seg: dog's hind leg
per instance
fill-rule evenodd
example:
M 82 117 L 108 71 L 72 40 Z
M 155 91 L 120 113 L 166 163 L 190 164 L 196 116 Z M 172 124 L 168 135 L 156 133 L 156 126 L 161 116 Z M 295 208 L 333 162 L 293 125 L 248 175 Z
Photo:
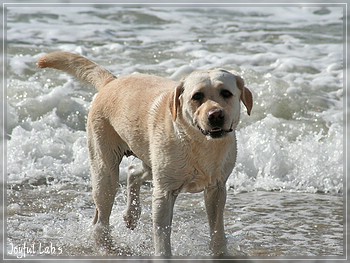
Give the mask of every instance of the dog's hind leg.
M 144 181 L 152 178 L 151 170 L 146 164 L 142 162 L 142 164 L 134 166 L 134 165 L 129 167 L 129 171 L 127 181 L 127 208 L 126 212 L 124 216 L 124 220 L 128 228 L 133 229 L 135 228 L 140 217 L 141 213 L 140 199 L 139 196 L 140 192 L 140 188 Z
M 92 193 L 96 209 L 95 217 L 93 222 L 94 226 L 94 238 L 97 245 L 103 254 L 117 253 L 114 249 L 109 227 L 109 217 L 110 217 L 116 193 L 119 187 L 119 165 L 123 156 L 122 152 L 123 142 L 108 122 L 100 118 L 95 118 L 92 120 L 88 120 L 88 142 L 91 171 Z

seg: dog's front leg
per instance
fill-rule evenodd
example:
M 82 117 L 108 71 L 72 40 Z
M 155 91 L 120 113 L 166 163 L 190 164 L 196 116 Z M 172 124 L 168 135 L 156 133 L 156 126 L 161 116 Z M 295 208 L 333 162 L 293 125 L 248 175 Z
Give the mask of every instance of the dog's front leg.
M 164 256 L 168 257 L 171 256 L 171 243 L 170 238 L 174 204 L 177 196 L 174 192 L 170 191 L 163 191 L 156 187 L 155 187 L 153 191 L 152 202 L 153 228 L 155 255 L 158 256 Z
M 124 220 L 128 228 L 133 229 L 135 228 L 140 217 L 141 213 L 140 198 L 139 196 L 140 192 L 140 188 L 144 181 L 152 178 L 151 169 L 143 162 L 141 167 L 129 166 L 129 172 L 127 182 L 127 208 L 126 212 L 124 216 Z
M 210 247 L 214 255 L 227 255 L 227 250 L 226 239 L 224 231 L 224 225 L 223 214 L 226 201 L 226 188 L 224 183 L 218 183 L 217 185 L 206 188 L 204 192 L 205 204 L 209 222 L 210 230 L 210 236 L 211 238 Z

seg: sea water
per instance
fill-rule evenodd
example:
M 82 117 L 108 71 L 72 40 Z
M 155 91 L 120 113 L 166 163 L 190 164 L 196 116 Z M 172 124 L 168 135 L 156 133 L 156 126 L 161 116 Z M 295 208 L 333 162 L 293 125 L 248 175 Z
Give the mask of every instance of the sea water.
M 231 254 L 241 256 L 340 256 L 344 254 L 343 243 L 344 211 L 343 207 L 344 183 L 344 101 L 346 97 L 344 86 L 344 11 L 342 6 L 330 5 L 292 5 L 288 6 L 250 5 L 205 6 L 195 5 L 172 6 L 106 5 L 9 5 L 4 8 L 6 47 L 6 91 L 6 114 L 4 135 L 7 152 L 6 172 L 4 176 L 7 201 L 5 205 L 6 223 L 5 255 L 14 257 L 51 256 L 98 256 L 91 239 L 91 223 L 94 211 L 91 193 L 86 135 L 86 117 L 95 92 L 95 88 L 83 85 L 64 73 L 48 69 L 43 70 L 36 67 L 36 61 L 45 53 L 60 50 L 78 53 L 104 66 L 117 76 L 138 72 L 157 75 L 178 80 L 195 69 L 223 68 L 238 71 L 255 98 L 252 113 L 249 117 L 242 106 L 241 121 L 237 129 L 238 151 L 236 166 L 228 181 L 228 196 L 225 214 L 226 233 Z M 209 233 L 202 194 L 182 194 L 175 206 L 172 240 L 173 254 L 181 256 L 208 256 Z M 133 231 L 126 228 L 122 218 L 126 206 L 125 181 L 129 165 L 139 165 L 137 158 L 124 158 L 120 168 L 122 188 L 117 195 L 111 219 L 116 244 L 128 251 L 125 255 L 149 256 L 153 254 L 151 211 L 151 184 L 142 187 L 142 213 L 138 228 Z

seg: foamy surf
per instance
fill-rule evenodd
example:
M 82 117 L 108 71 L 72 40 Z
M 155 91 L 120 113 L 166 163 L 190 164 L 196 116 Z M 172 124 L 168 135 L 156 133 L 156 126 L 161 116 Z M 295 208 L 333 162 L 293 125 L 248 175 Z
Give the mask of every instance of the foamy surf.
M 7 36 L 7 118 L 6 122 L 7 166 L 6 182 L 7 194 L 7 257 L 20 257 L 20 248 L 35 246 L 25 257 L 96 256 L 89 232 L 93 215 L 85 126 L 87 113 L 95 92 L 93 88 L 83 86 L 65 74 L 50 70 L 38 71 L 35 65 L 37 59 L 47 52 L 61 50 L 79 53 L 105 66 L 118 76 L 138 72 L 154 74 L 178 79 L 194 69 L 214 68 L 218 67 L 232 69 L 240 73 L 253 93 L 255 102 L 251 117 L 244 114 L 237 130 L 238 146 L 237 166 L 228 180 L 229 194 L 225 216 L 229 249 L 234 255 L 263 256 L 343 256 L 343 196 L 344 192 L 343 148 L 343 101 L 345 97 L 343 86 L 343 9 L 335 6 L 247 7 L 236 6 L 223 8 L 179 7 L 174 8 L 150 7 L 93 6 L 87 5 L 54 7 L 47 5 L 26 7 L 17 5 L 6 7 Z M 208 256 L 208 230 L 202 195 L 181 195 L 175 208 L 173 239 L 174 254 L 182 256 Z M 140 224 L 134 232 L 125 228 L 122 218 L 126 200 L 123 186 L 117 197 L 111 220 L 114 226 L 113 233 L 118 246 L 134 255 L 151 256 L 153 251 L 150 215 L 151 211 L 151 186 L 143 186 L 143 210 Z M 122 183 L 130 165 L 139 163 L 135 158 L 123 159 L 121 169 Z

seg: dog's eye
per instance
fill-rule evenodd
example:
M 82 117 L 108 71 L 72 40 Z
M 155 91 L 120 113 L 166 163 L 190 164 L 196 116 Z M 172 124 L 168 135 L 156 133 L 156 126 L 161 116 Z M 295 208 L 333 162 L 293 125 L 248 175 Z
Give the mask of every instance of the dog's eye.
M 225 90 L 225 89 L 221 91 L 220 94 L 223 98 L 229 98 L 233 96 L 233 95 L 229 90 Z
M 203 100 L 204 96 L 204 93 L 200 92 L 195 93 L 192 97 L 192 100 L 199 101 Z

